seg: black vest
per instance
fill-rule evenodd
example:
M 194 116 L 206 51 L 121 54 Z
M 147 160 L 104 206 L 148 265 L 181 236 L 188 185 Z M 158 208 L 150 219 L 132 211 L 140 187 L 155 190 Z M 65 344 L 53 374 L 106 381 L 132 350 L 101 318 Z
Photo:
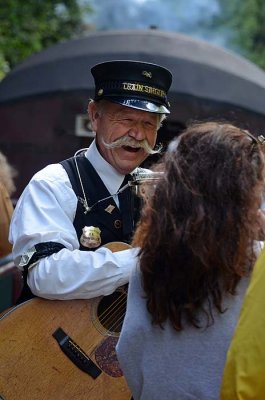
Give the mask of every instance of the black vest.
M 134 229 L 135 209 L 135 204 L 136 197 L 132 192 L 131 186 L 119 194 L 119 199 L 120 209 L 119 209 L 111 195 L 105 186 L 94 168 L 84 155 L 84 153 L 76 157 L 78 168 L 88 204 L 91 210 L 86 212 L 84 205 L 84 196 L 81 184 L 75 162 L 75 157 L 70 158 L 61 162 L 67 173 L 73 189 L 78 199 L 76 212 L 73 224 L 75 228 L 80 245 L 80 250 L 90 250 L 80 243 L 80 239 L 84 226 L 92 226 L 100 229 L 101 244 L 98 247 L 113 241 L 121 241 L 129 243 Z M 130 178 L 129 174 L 125 179 L 121 186 L 125 185 Z M 102 201 L 100 200 L 108 198 Z

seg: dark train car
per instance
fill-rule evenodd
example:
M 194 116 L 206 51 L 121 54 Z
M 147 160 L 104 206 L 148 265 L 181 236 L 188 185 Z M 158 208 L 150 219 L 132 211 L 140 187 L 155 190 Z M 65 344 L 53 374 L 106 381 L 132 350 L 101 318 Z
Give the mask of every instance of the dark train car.
M 264 132 L 265 120 L 265 72 L 247 60 L 223 49 L 184 35 L 153 30 L 121 31 L 93 32 L 85 37 L 60 43 L 30 57 L 8 74 L 0 84 L 0 149 L 18 171 L 16 182 L 17 189 L 16 198 L 20 195 L 24 187 L 35 172 L 49 163 L 57 162 L 74 154 L 77 149 L 88 146 L 93 138 L 86 115 L 86 109 L 89 98 L 93 97 L 93 81 L 89 70 L 95 63 L 115 59 L 126 59 L 146 61 L 160 64 L 171 70 L 173 75 L 173 83 L 169 95 L 172 111 L 160 131 L 158 140 L 165 144 L 176 135 L 192 120 L 227 120 L 249 129 L 255 134 Z

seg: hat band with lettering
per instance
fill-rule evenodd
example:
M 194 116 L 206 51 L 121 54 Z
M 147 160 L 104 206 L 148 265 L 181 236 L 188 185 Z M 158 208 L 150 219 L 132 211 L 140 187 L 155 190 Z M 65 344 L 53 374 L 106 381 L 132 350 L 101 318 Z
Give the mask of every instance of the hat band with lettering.
M 137 82 L 113 81 L 98 82 L 95 92 L 95 100 L 99 100 L 103 98 L 109 99 L 109 100 L 122 105 L 133 108 L 150 112 L 170 114 L 169 107 L 169 103 L 167 100 L 166 92 L 159 88 L 145 83 Z

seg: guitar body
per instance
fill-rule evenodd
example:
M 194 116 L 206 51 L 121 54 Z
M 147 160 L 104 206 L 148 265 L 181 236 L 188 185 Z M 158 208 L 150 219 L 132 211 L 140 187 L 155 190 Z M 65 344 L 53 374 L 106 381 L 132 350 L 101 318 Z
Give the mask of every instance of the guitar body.
M 104 400 L 129 400 L 131 396 L 125 380 L 119 367 L 115 350 L 126 308 L 127 293 L 125 288 L 120 288 L 112 295 L 89 300 L 76 300 L 62 301 L 34 298 L 9 310 L 0 317 L 0 400 L 83 400 L 87 399 Z M 100 372 L 96 378 L 81 370 L 62 350 L 58 342 L 53 335 L 58 328 L 61 328 L 93 363 Z

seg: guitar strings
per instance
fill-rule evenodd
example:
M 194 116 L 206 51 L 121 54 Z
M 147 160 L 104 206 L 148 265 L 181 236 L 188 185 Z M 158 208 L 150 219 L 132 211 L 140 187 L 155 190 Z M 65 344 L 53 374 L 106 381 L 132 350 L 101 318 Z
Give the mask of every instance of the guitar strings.
M 122 305 L 121 303 L 118 311 L 119 313 L 120 314 L 116 313 L 114 320 L 113 318 L 112 326 L 110 328 L 111 331 L 115 331 L 116 332 L 119 328 L 121 329 L 122 322 L 124 318 L 126 309 L 124 307 L 124 303 L 126 306 L 126 300 Z
M 118 317 L 118 316 L 122 311 L 122 316 L 125 315 L 124 308 L 126 304 L 126 294 L 123 293 L 102 313 L 98 317 L 100 321 L 103 325 L 108 325 L 113 330 L 115 322 L 114 319 L 112 322 L 113 315 Z
M 99 323 L 104 329 L 104 330 L 106 336 L 112 336 L 107 333 L 116 332 L 115 329 L 118 328 L 122 321 L 125 315 L 126 310 L 127 296 L 127 291 L 125 290 L 123 291 L 122 291 L 120 296 L 112 303 L 98 316 L 97 317 L 97 323 Z M 90 345 L 92 346 L 87 349 L 87 353 L 90 357 L 95 355 L 95 352 L 97 348 L 92 344 Z M 120 315 L 116 319 L 115 321 L 110 321 L 113 316 L 113 309 L 117 308 L 117 306 L 120 311 Z M 104 323 L 108 322 L 111 326 L 107 329 L 102 323 L 104 319 Z M 103 334 L 98 326 L 97 329 Z M 124 307 L 125 305 L 125 312 L 123 312 Z M 104 317 L 101 319 L 102 315 Z
M 126 304 L 127 297 L 127 293 L 121 292 L 121 295 L 111 304 L 98 316 L 98 319 L 103 326 L 106 325 L 109 327 L 108 330 L 111 331 L 115 330 L 119 325 L 122 318 L 125 314 L 124 307 Z M 114 314 L 114 319 L 113 317 Z M 116 322 L 119 321 L 118 323 Z

